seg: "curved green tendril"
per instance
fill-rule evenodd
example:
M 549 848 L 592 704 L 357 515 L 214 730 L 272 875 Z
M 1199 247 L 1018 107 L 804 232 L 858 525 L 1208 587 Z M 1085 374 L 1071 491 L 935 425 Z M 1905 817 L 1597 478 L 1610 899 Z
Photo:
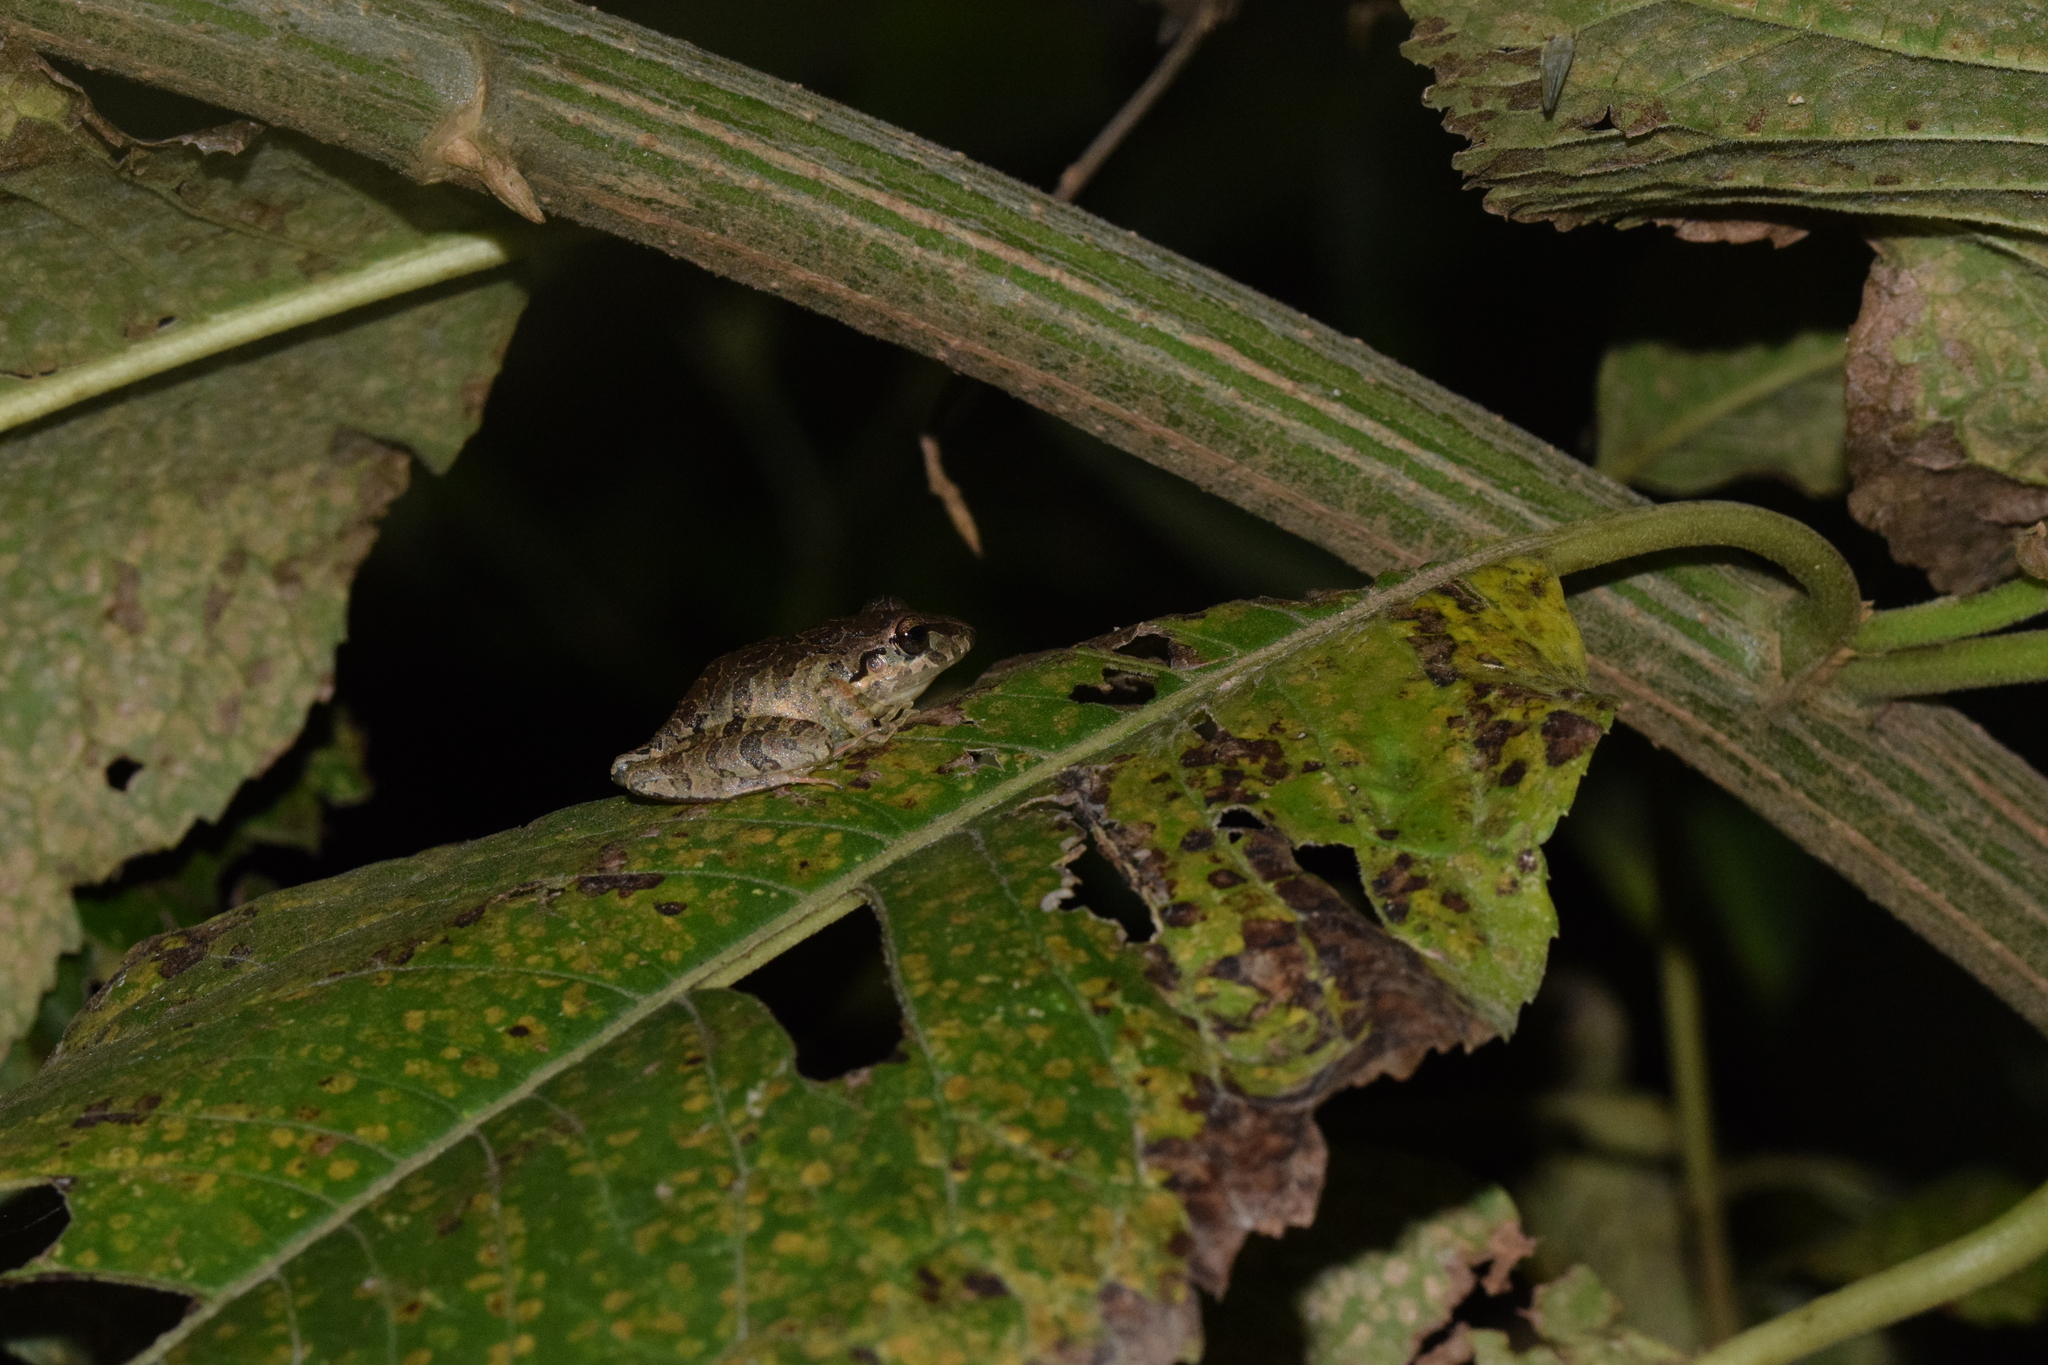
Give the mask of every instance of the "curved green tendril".
M 1794 679 L 1820 665 L 1851 640 L 1862 620 L 1861 594 L 1853 571 L 1828 539 L 1791 517 L 1744 504 L 1716 501 L 1688 501 L 1635 510 L 1574 523 L 1529 539 L 1522 551 L 1543 557 L 1560 576 L 1652 553 L 1695 547 L 1734 547 L 1755 553 L 1782 569 L 1803 587 L 1805 596 L 1789 609 L 1781 634 L 1781 663 L 1787 679 Z
M 2043 1185 L 2001 1217 L 1970 1234 L 1813 1301 L 1736 1336 L 1696 1358 L 1692 1365 L 1781 1365 L 1955 1299 L 2006 1277 L 2048 1252 L 2048 1185 Z

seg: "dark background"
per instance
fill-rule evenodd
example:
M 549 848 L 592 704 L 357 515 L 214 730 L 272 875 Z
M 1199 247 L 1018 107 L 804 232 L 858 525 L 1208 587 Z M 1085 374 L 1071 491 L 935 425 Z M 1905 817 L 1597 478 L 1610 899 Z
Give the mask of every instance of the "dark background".
M 418 470 L 356 584 L 337 697 L 368 733 L 376 798 L 335 816 L 320 858 L 272 857 L 266 871 L 293 881 L 500 830 L 568 804 L 610 796 L 608 758 L 648 737 L 704 663 L 729 649 L 851 610 L 885 591 L 974 622 L 980 642 L 959 677 L 1009 654 L 1061 645 L 1155 614 L 1362 581 L 1338 561 L 1012 400 L 835 323 L 641 249 L 595 240 L 545 263 L 478 435 L 446 478 Z M 1659 229 L 1558 231 L 1489 216 L 1449 164 L 1459 146 L 1420 103 L 1428 75 L 1397 55 L 1407 25 L 1397 12 L 1363 24 L 1343 0 L 1248 0 L 1079 200 L 1084 207 L 1296 306 L 1575 453 L 1590 450 L 1593 373 L 1609 340 L 1648 333 L 1704 342 L 1751 340 L 1853 319 L 1868 251 L 1845 225 L 1788 248 L 1680 245 Z M 1670 912 L 1702 958 L 1722 1142 L 1728 1154 L 1813 1151 L 1853 1159 L 1906 1185 L 1973 1163 L 2048 1178 L 2048 1045 L 1999 1003 L 1877 908 L 1668 757 L 1620 731 L 1599 752 L 1591 780 L 1656 791 L 1660 829 L 1718 820 L 1767 883 L 1780 978 L 1759 979 L 1722 909 L 1674 893 Z M 611 9 L 854 106 L 1047 187 L 1157 61 L 1158 9 L 1129 0 L 666 0 Z M 1335 1152 L 1325 1224 L 1277 1246 L 1255 1239 L 1235 1292 L 1210 1311 L 1211 1361 L 1285 1361 L 1290 1283 L 1480 1182 L 1515 1179 L 1540 1151 L 1529 1098 L 1554 1083 L 1558 1063 L 1540 1007 L 1518 1041 L 1427 1063 L 1414 1081 L 1342 1095 L 1322 1115 Z M 806 1070 L 826 1076 L 887 1054 L 896 1028 L 870 918 L 854 916 L 752 981 L 797 1035 Z M 1638 1085 L 1665 1089 L 1653 950 L 1602 898 L 1566 836 L 1550 846 L 1563 931 L 1554 960 L 1602 980 L 1631 1010 Z M 1774 486 L 1743 486 L 1738 495 L 1808 518 L 1844 546 L 1882 606 L 1930 595 L 1842 513 Z M 1937 1319 L 1898 1332 L 1914 1359 L 2048 1359 L 2042 1331 L 1980 1332 Z M 916 434 L 933 419 L 986 542 L 986 559 L 970 556 L 925 487 Z M 1969 698 L 1969 709 L 2038 765 L 2039 707 L 2017 690 Z M 1767 1252 L 1776 1223 L 1735 1210 L 1739 1253 Z M 1117 907 L 1096 868 L 1088 892 L 1106 913 Z M 1666 884 L 1697 882 L 1681 859 Z

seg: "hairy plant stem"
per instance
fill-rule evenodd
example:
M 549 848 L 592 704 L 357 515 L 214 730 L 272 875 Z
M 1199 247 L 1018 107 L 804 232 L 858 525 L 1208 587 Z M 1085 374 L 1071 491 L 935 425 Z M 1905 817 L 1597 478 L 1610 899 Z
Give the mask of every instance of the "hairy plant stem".
M 1835 680 L 1843 690 L 1869 700 L 1945 693 L 1954 691 L 2048 680 L 2048 631 L 2029 631 L 2003 635 L 1955 640 L 1941 644 L 1852 659 L 1842 667 Z
M 15 36 L 51 53 L 146 80 L 351 149 L 416 174 L 530 192 L 543 209 L 695 261 L 909 347 L 1005 389 L 1375 572 L 1461 555 L 1479 546 L 1642 504 L 1638 497 L 1527 434 L 1310 319 L 1050 197 L 817 96 L 566 0 L 384 0 L 375 7 L 212 0 L 7 0 Z M 1737 794 L 1948 952 L 2039 1025 L 2048 1028 L 2048 781 L 1947 708 L 1899 703 L 1874 711 L 1826 688 L 1781 707 L 1780 628 L 1789 590 L 1766 574 L 1692 563 L 1612 579 L 1573 601 L 1598 681 L 1633 725 Z
M 1726 1226 L 1725 1207 L 1716 1146 L 1702 1002 L 1695 965 L 1688 950 L 1668 939 L 1660 950 L 1662 1001 L 1667 1047 L 1680 1140 L 1685 1198 L 1694 1244 L 1694 1261 L 1711 1342 L 1730 1338 L 1741 1326 Z
M 1874 613 L 1861 627 L 1852 643 L 1860 653 L 1869 654 L 1925 646 L 1987 634 L 2048 612 L 2048 582 L 2022 577 L 1970 596 L 1940 599 L 1908 607 Z
M 1824 1296 L 1736 1336 L 1695 1359 L 1692 1365 L 1786 1365 L 1827 1347 L 1930 1309 L 2000 1280 L 2048 1253 L 2048 1185 L 2042 1186 L 1997 1220 L 1959 1239 Z

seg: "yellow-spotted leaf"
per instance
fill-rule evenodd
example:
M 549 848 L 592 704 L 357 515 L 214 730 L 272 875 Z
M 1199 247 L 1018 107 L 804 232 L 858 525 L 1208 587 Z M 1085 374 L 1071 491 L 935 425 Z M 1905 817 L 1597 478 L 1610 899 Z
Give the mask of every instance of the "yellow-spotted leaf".
M 499 836 L 271 894 L 205 924 L 140 944 L 34 1081 L 0 1100 L 0 1187 L 58 1183 L 72 1221 L 22 1276 L 106 1275 L 191 1295 L 195 1308 L 155 1352 L 191 1361 L 346 1360 L 367 1341 L 396 1359 L 1173 1360 L 1195 1352 L 1194 1288 L 1221 1289 L 1244 1236 L 1309 1220 L 1322 1175 L 1313 1106 L 1331 1091 L 1507 1031 L 1537 986 L 1554 924 L 1539 851 L 1606 724 L 1555 578 L 1531 560 L 1455 574 L 1428 570 L 1400 587 L 1293 602 L 1236 602 L 1005 665 L 878 748 L 820 770 L 828 781 L 693 807 L 600 801 Z M 898 1057 L 830 1082 L 797 1075 L 788 1039 L 758 1005 L 720 989 L 797 937 L 863 904 L 878 918 L 904 1029 Z M 1154 912 L 1145 942 L 1074 904 L 1071 862 L 1092 839 Z

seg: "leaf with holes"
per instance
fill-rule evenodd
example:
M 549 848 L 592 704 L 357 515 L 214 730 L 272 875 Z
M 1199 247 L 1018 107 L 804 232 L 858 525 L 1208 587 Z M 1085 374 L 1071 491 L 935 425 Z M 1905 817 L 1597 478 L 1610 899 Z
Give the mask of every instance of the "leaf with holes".
M 1522 1230 L 1514 1204 L 1503 1191 L 1492 1188 L 1463 1205 L 1412 1225 L 1389 1251 L 1368 1253 L 1322 1274 L 1301 1297 L 1302 1316 L 1309 1333 L 1307 1365 L 1433 1365 L 1437 1362 L 1475 1362 L 1479 1365 L 1679 1365 L 1684 1355 L 1617 1322 L 1622 1306 L 1587 1268 L 1576 1265 L 1557 1279 L 1537 1287 L 1525 1316 L 1539 1343 L 1524 1352 L 1514 1350 L 1506 1333 L 1452 1321 L 1455 1312 L 1476 1299 L 1475 1289 L 1494 1297 L 1510 1289 L 1510 1272 L 1537 1246 Z
M 328 691 L 350 583 L 386 506 L 406 485 L 411 453 L 444 470 L 474 427 L 524 293 L 503 279 L 477 287 L 450 287 L 219 356 L 9 434 L 0 444 L 0 1054 L 33 1018 L 62 951 L 80 946 L 70 888 L 108 878 L 129 857 L 175 844 L 195 820 L 217 818 L 237 787 L 288 748 L 312 703 Z M 117 360 L 156 338 L 237 312 L 262 314 L 265 301 L 334 272 L 403 254 L 429 240 L 424 225 L 459 221 L 463 195 L 423 190 L 334 154 L 267 137 L 240 155 L 204 154 L 194 145 L 130 149 L 117 165 L 106 139 L 124 140 L 18 42 L 0 52 L 0 311 L 0 426 L 76 367 Z
M 1823 6 L 1776 0 L 1733 6 L 1701 0 L 1546 0 L 1508 5 L 1476 0 L 1410 0 L 1414 35 L 1402 51 L 1437 75 L 1426 99 L 1471 146 L 1455 160 L 1494 211 L 1518 220 L 1550 220 L 1567 227 L 1588 221 L 1758 216 L 1819 209 L 2038 232 L 2045 226 L 2041 193 L 2048 179 L 2048 30 L 2037 9 L 1992 0 L 1918 8 L 1889 3 Z M 1562 34 L 1573 38 L 1572 58 L 1554 113 L 1544 110 L 1541 68 L 1545 45 Z M 1766 235 L 1762 227 L 1736 228 L 1738 239 Z
M 1195 1285 L 1220 1290 L 1243 1237 L 1310 1219 L 1322 1171 L 1312 1108 L 1326 1094 L 1508 1030 L 1537 985 L 1554 923 L 1539 851 L 1606 725 L 1556 580 L 1539 563 L 1517 561 L 1300 603 L 1241 601 L 1013 662 L 876 748 L 820 771 L 832 781 L 684 808 L 601 801 L 495 837 L 275 893 L 207 924 L 140 945 L 35 1082 L 0 1101 L 0 1188 L 60 1181 L 74 1221 L 24 1275 L 106 1275 L 194 1296 L 175 1346 L 186 1360 L 338 1359 L 366 1340 L 398 1358 L 610 1359 L 623 1349 L 686 1359 L 1172 1359 L 1193 1347 Z M 795 1075 L 787 1038 L 749 1001 L 716 991 L 794 940 L 864 903 L 877 916 L 904 1024 L 901 1058 L 826 1084 Z M 1156 912 L 1150 942 L 1072 906 L 1070 863 L 1092 837 Z

